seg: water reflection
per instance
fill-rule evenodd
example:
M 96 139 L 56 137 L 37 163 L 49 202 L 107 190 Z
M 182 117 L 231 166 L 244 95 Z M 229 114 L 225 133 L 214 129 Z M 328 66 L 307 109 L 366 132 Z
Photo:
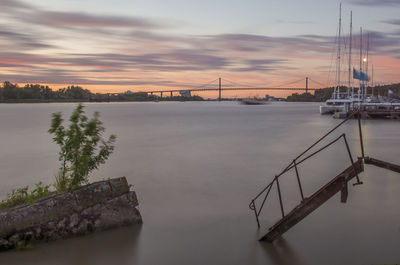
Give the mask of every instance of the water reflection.
M 127 227 L 87 236 L 38 245 L 31 251 L 0 253 L 0 265 L 38 265 L 97 264 L 174 265 L 309 264 L 366 264 L 397 263 L 400 257 L 398 252 L 400 213 L 398 209 L 400 182 L 398 174 L 370 167 L 361 176 L 364 184 L 356 187 L 349 186 L 349 198 L 346 204 L 339 203 L 339 197 L 334 197 L 272 244 L 257 241 L 255 216 L 248 208 L 249 201 L 294 157 L 340 121 L 318 114 L 318 104 L 280 103 L 253 107 L 249 107 L 230 102 L 204 102 L 200 103 L 87 104 L 87 112 L 100 111 L 107 132 L 118 135 L 115 152 L 104 166 L 90 178 L 94 181 L 110 177 L 126 176 L 137 192 L 144 223 L 142 227 Z M 11 189 L 39 182 L 52 183 L 58 164 L 58 149 L 47 132 L 52 112 L 62 111 L 67 117 L 75 104 L 40 104 L 0 105 L 0 198 L 4 198 Z M 398 121 L 365 121 L 366 152 L 377 158 L 398 163 L 400 131 Z M 307 196 L 343 169 L 340 161 L 349 161 L 345 150 L 340 146 L 300 168 L 303 187 Z M 293 174 L 282 179 L 282 192 L 287 200 L 284 207 L 299 201 L 298 187 L 285 186 L 285 179 L 292 184 L 295 179 Z M 357 127 L 344 126 L 354 157 L 359 155 Z M 275 201 L 269 201 L 263 216 L 263 227 L 274 223 L 273 209 L 278 205 L 274 189 Z
M 285 240 L 286 239 L 282 237 L 272 243 L 261 241 L 260 244 L 265 252 L 266 255 L 272 260 L 273 264 L 296 264 L 301 265 L 306 264 L 301 260 L 300 256 L 296 253 L 295 249 L 291 247 L 290 243 Z
M 141 224 L 133 226 L 110 230 L 88 235 L 83 237 L 78 237 L 52 242 L 36 244 L 32 250 L 17 250 L 1 253 L 1 260 L 7 263 L 0 262 L 2 265 L 41 264 L 68 265 L 67 264 L 81 265 L 100 264 L 134 264 L 137 256 L 138 242 L 142 228 Z

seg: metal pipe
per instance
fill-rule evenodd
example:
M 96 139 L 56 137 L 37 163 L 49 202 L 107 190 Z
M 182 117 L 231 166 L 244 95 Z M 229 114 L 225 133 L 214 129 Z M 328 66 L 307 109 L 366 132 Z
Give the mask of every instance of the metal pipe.
M 361 124 L 361 112 L 359 112 L 358 115 L 358 120 L 359 130 L 360 144 L 362 156 L 363 161 L 365 157 L 364 149 L 363 140 L 363 138 Z
M 298 162 L 297 161 L 297 165 L 301 164 L 302 163 L 306 160 L 310 158 L 320 152 L 325 149 L 331 145 L 335 143 L 342 137 L 343 137 L 343 134 L 342 134 L 331 142 L 319 149 L 313 153 L 304 158 Z M 288 171 L 294 167 L 295 166 L 292 166 L 287 169 L 287 171 Z
M 295 160 L 293 160 L 293 162 L 295 170 L 298 183 L 300 192 L 301 194 L 302 200 L 304 200 L 304 196 L 301 183 L 298 171 L 297 165 Z
M 272 186 L 271 184 L 265 196 L 263 201 L 257 214 L 258 215 L 260 215 L 261 211 L 263 208 L 266 200 L 272 188 Z
M 260 227 L 260 225 L 257 212 L 256 209 L 255 202 L 253 199 L 249 206 L 251 210 L 252 209 L 253 210 L 255 214 L 258 227 L 259 229 Z
M 362 182 L 361 182 L 357 173 L 357 171 L 354 164 L 354 160 L 353 160 L 351 152 L 346 138 L 345 133 L 343 137 L 345 143 L 348 154 L 354 171 L 356 175 L 357 182 L 354 184 L 362 184 Z
M 282 215 L 282 219 L 285 215 L 284 216 L 284 211 L 283 204 L 281 194 L 279 182 L 278 178 L 276 178 L 277 187 L 279 198 L 280 206 Z

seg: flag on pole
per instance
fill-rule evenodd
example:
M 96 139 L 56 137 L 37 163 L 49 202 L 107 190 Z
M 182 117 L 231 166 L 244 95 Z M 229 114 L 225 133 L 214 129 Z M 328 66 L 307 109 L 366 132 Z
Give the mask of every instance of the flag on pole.
M 370 81 L 370 80 L 369 76 L 365 73 L 361 71 L 357 71 L 354 67 L 353 70 L 353 78 L 356 79 L 363 81 Z

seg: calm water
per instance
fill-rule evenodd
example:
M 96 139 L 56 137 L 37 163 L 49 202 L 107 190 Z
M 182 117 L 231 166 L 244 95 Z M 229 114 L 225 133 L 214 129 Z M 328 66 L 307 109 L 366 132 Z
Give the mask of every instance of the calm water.
M 298 154 L 339 121 L 318 114 L 318 104 L 278 103 L 261 106 L 245 106 L 232 102 L 205 102 L 201 103 L 149 103 L 87 104 L 87 112 L 99 111 L 107 129 L 106 134 L 117 134 L 116 150 L 107 163 L 91 176 L 92 181 L 110 177 L 126 176 L 137 192 L 144 224 L 56 242 L 39 244 L 31 251 L 15 251 L 0 253 L 0 264 L 38 264 L 42 265 L 73 264 L 141 264 L 145 265 L 180 264 L 377 264 L 400 262 L 400 175 L 366 165 L 366 172 L 361 175 L 364 185 L 354 187 L 350 186 L 348 203 L 340 204 L 340 197 L 336 196 L 289 231 L 273 244 L 259 242 L 255 219 L 248 207 L 249 200 Z M 10 189 L 39 182 L 51 183 L 58 167 L 58 149 L 47 132 L 50 123 L 51 113 L 61 111 L 68 117 L 75 104 L 0 104 L 0 198 L 4 198 Z M 299 168 L 306 195 L 310 195 L 313 191 L 349 165 L 343 144 L 338 144 Z M 399 163 L 400 123 L 396 121 L 364 121 L 366 153 L 374 157 Z M 287 210 L 300 201 L 292 173 L 282 178 L 282 191 Z M 277 219 L 276 191 L 273 191 L 262 219 L 264 230 Z M 357 128 L 353 121 L 344 127 L 354 155 L 359 155 Z

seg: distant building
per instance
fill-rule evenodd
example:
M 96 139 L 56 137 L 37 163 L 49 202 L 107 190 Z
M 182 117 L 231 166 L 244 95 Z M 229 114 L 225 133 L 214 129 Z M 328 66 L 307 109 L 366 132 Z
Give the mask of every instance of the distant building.
M 189 90 L 180 90 L 179 93 L 182 97 L 191 97 L 191 91 Z
M 279 98 L 272 96 L 271 96 L 267 94 L 266 93 L 265 98 L 267 101 L 285 101 L 285 99 L 283 98 Z

